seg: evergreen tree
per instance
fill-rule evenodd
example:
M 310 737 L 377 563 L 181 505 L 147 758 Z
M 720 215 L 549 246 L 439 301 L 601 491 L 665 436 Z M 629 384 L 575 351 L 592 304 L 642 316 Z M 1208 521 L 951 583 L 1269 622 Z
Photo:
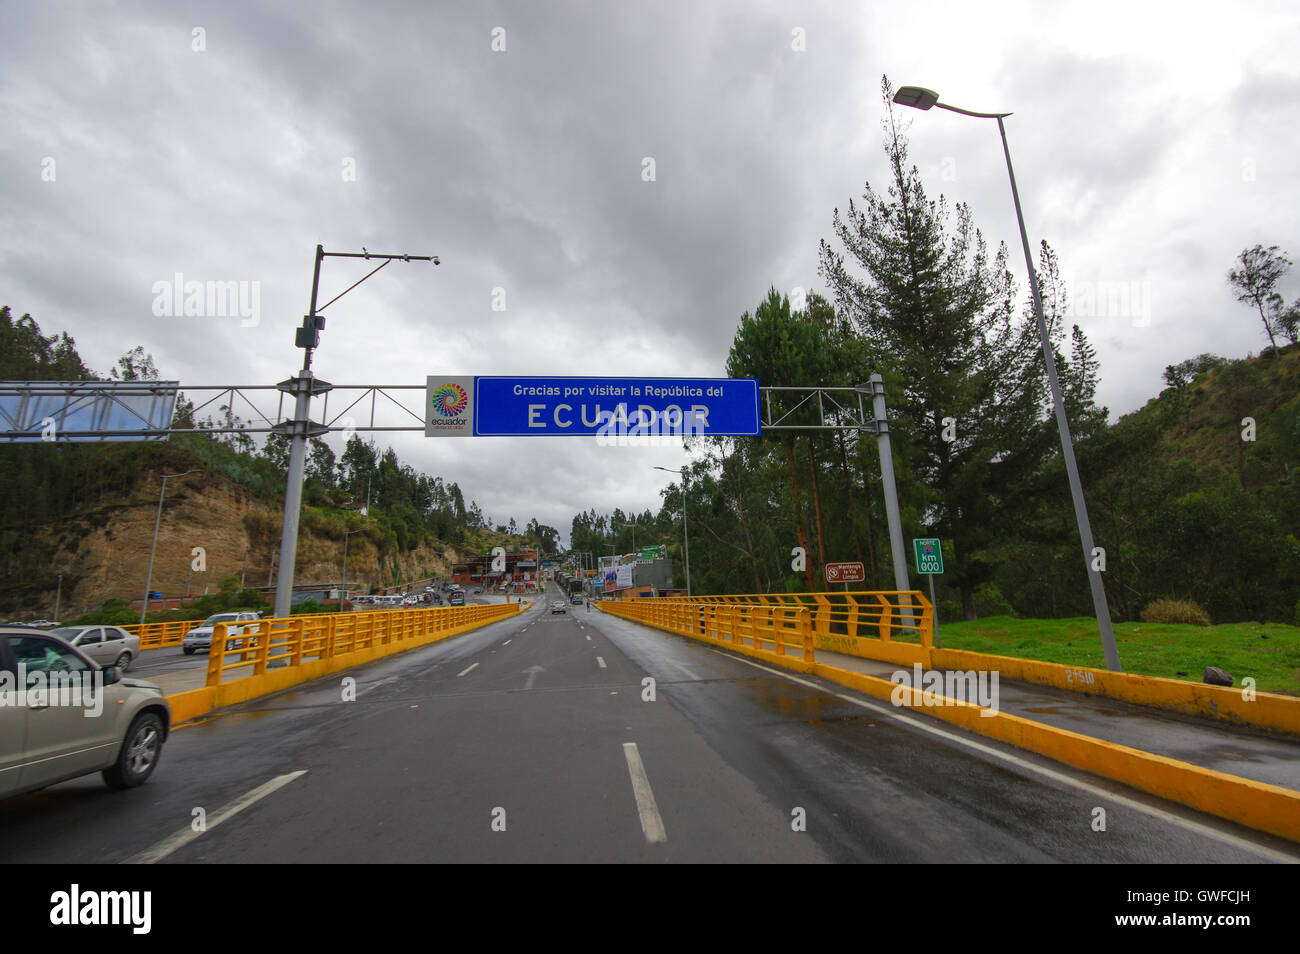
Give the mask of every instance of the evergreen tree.
M 912 474 L 928 489 L 925 524 L 952 548 L 950 579 L 959 588 L 966 617 L 973 617 L 975 588 L 991 577 L 993 568 L 979 557 L 994 523 L 989 517 L 1007 491 L 1005 472 L 1021 472 L 1042 454 L 1042 387 L 1037 337 L 1033 324 L 1015 316 L 1015 288 L 1002 245 L 992 260 L 965 204 L 950 211 L 942 195 L 936 202 L 927 196 L 893 112 L 893 91 L 885 77 L 880 87 L 887 112 L 885 146 L 891 177 L 885 196 L 867 184 L 861 208 L 851 201 L 846 214 L 834 212 L 834 231 L 851 260 L 866 272 L 863 278 L 850 269 L 844 254 L 821 242 L 820 271 L 829 284 L 840 312 L 851 317 L 872 353 L 886 356 L 902 389 L 890 398 L 900 420 L 895 447 Z

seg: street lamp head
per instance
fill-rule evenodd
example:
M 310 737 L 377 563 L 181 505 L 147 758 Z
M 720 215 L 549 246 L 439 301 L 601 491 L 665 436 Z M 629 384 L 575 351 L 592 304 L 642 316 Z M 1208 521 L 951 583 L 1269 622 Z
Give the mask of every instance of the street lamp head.
M 928 110 L 938 102 L 939 94 L 931 90 L 915 86 L 904 86 L 897 90 L 892 102 L 902 105 L 924 110 Z

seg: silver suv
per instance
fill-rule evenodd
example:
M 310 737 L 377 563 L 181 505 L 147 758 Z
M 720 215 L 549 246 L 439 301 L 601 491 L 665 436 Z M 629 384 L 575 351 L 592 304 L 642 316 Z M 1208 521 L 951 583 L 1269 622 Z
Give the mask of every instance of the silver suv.
M 212 615 L 199 625 L 186 633 L 182 641 L 183 654 L 190 655 L 200 650 L 209 651 L 215 625 L 219 623 L 233 624 L 238 623 L 255 622 L 260 618 L 260 614 L 253 612 L 226 612 Z M 242 636 L 248 627 L 234 625 L 227 625 L 227 636 Z M 236 642 L 234 648 L 240 648 L 241 643 Z
M 0 797 L 22 794 L 99 771 L 110 788 L 130 788 L 143 784 L 155 769 L 170 728 L 171 709 L 160 688 L 151 683 L 121 676 L 114 667 L 102 668 L 60 638 L 27 629 L 0 626 Z

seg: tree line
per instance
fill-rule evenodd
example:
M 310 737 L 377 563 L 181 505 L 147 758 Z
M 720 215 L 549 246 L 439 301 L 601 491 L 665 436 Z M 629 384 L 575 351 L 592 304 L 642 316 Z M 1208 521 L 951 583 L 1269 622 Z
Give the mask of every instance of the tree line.
M 741 314 L 725 365 L 729 377 L 756 377 L 763 386 L 861 386 L 874 371 L 884 376 L 905 537 L 940 537 L 946 572 L 937 581 L 941 616 L 966 618 L 1012 612 L 1030 616 L 1093 615 L 1032 302 L 1013 279 L 1005 244 L 990 250 L 966 205 L 928 196 L 893 113 L 891 86 L 882 79 L 888 182 L 832 214 L 833 239 L 820 242 L 818 267 L 829 293 L 791 297 L 771 288 L 753 311 Z M 1261 317 L 1271 345 L 1260 358 L 1236 361 L 1205 354 L 1165 369 L 1165 389 L 1148 406 L 1110 425 L 1108 410 L 1095 402 L 1101 372 L 1095 350 L 1078 324 L 1068 325 L 1068 292 L 1055 251 L 1043 241 L 1034 264 L 1044 310 L 1112 612 L 1119 620 L 1136 619 L 1149 602 L 1164 597 L 1197 601 L 1216 620 L 1296 620 L 1300 581 L 1300 412 L 1296 304 L 1287 305 L 1277 288 L 1290 263 L 1277 247 L 1244 250 L 1227 277 L 1232 290 Z M 671 530 L 680 566 L 683 506 L 689 519 L 692 582 L 695 593 L 825 590 L 824 564 L 854 559 L 865 564 L 868 589 L 894 589 L 876 439 L 863 431 L 769 431 L 761 437 L 695 440 L 687 481 L 667 487 L 659 514 L 608 519 L 591 511 L 573 518 L 574 549 L 625 552 L 629 524 Z M 773 396 L 773 414 L 802 425 L 816 424 L 816 410 Z M 924 589 L 925 581 L 913 572 L 909 585 Z
M 136 504 L 143 476 L 201 465 L 206 472 L 221 475 L 273 507 L 282 502 L 288 467 L 288 442 L 279 435 L 271 435 L 260 444 L 238 429 L 247 425 L 226 405 L 204 419 L 197 419 L 193 403 L 180 394 L 173 418 L 175 428 L 198 427 L 198 433 L 175 435 L 165 443 L 80 443 L 40 442 L 0 445 L 0 569 L 5 579 L 4 602 L 17 604 L 55 586 L 54 538 L 107 522 L 113 509 Z M 483 533 L 516 534 L 549 555 L 559 548 L 559 532 L 533 518 L 520 530 L 512 516 L 507 524 L 497 524 L 453 481 L 422 473 L 401 462 L 391 446 L 381 451 L 374 442 L 352 434 L 339 456 L 320 438 L 310 441 L 304 488 L 304 526 L 339 540 L 344 531 L 363 528 L 382 559 L 425 545 L 455 547 L 480 545 Z M 0 380 L 18 381 L 158 380 L 159 373 L 142 346 L 130 349 L 102 377 L 84 363 L 67 332 L 46 336 L 30 313 L 15 319 L 9 306 L 0 307 Z M 280 534 L 278 520 L 274 526 L 249 526 L 267 544 Z M 234 433 L 216 433 L 217 428 L 235 428 Z

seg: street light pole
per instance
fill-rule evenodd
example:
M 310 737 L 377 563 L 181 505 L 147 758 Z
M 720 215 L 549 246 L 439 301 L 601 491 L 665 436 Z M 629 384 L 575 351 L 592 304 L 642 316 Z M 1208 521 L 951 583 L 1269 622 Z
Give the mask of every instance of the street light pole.
M 689 561 L 689 541 L 687 507 L 688 485 L 688 476 L 685 470 L 675 470 L 658 466 L 654 468 L 683 476 L 683 486 L 682 509 L 683 519 L 685 568 L 688 599 L 692 594 Z
M 954 112 L 979 118 L 996 118 L 1000 132 L 1026 263 L 1033 302 L 1055 413 L 1084 559 L 1108 670 L 1119 673 L 1121 667 L 1100 570 L 1094 568 L 1096 553 L 1053 353 L 1042 305 L 1003 121 L 1011 113 L 977 113 L 938 102 L 938 93 L 919 87 L 901 87 L 896 94 L 893 102 L 924 110 L 936 106 Z
M 161 511 L 165 494 L 166 480 L 186 476 L 198 471 L 192 469 L 181 474 L 163 475 L 152 543 L 146 581 L 146 585 L 140 620 L 142 626 L 145 622 L 151 589 L 151 579 L 161 515 Z
M 294 417 L 273 429 L 290 440 L 290 448 L 280 551 L 280 575 L 276 583 L 273 614 L 277 617 L 288 617 L 290 610 L 296 563 L 296 551 L 308 439 L 329 432 L 329 427 L 310 421 L 311 397 L 332 390 L 332 385 L 313 376 L 311 364 L 314 351 L 319 345 L 320 333 L 325 326 L 324 310 L 394 260 L 440 262 L 437 256 L 369 253 L 364 247 L 361 253 L 327 252 L 319 244 L 315 250 L 314 269 L 309 313 L 304 317 L 302 326 L 296 331 L 295 346 L 305 349 L 303 366 L 298 374 L 276 386 L 283 392 L 295 396 Z M 326 257 L 376 260 L 382 263 L 322 306 L 317 305 L 321 267 Z

